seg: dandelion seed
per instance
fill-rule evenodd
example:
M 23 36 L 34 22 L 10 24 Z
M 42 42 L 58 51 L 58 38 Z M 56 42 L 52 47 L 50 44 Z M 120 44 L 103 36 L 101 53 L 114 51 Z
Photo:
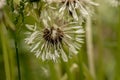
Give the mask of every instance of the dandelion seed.
M 77 54 L 79 49 L 80 49 L 81 45 L 83 42 L 82 35 L 83 35 L 85 31 L 84 30 L 81 26 L 79 26 L 77 22 L 75 23 L 67 24 L 69 23 L 62 24 L 58 24 L 61 22 L 57 23 L 57 22 L 53 24 L 51 24 L 49 25 L 47 21 L 43 20 L 43 23 L 45 23 L 42 28 L 43 29 L 39 29 L 37 25 L 33 25 L 26 24 L 26 26 L 29 30 L 30 31 L 26 34 L 28 35 L 26 39 L 25 40 L 25 41 L 30 47 L 31 52 L 35 53 L 36 57 L 40 57 L 43 61 L 48 60 L 59 61 L 57 60 L 61 57 L 66 63 L 68 60 L 68 56 L 72 54 Z M 66 52 L 67 49 L 70 53 Z M 46 25 L 47 23 L 47 27 Z M 34 26 L 34 28 L 32 27 Z

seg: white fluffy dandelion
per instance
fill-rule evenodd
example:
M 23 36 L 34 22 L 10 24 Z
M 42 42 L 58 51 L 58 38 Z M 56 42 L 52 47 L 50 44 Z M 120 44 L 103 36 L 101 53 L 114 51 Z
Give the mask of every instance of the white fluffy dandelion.
M 5 6 L 6 2 L 6 0 L 0 0 L 0 9 L 1 9 Z
M 67 62 L 70 57 L 74 54 L 77 54 L 81 47 L 81 45 L 84 41 L 83 42 L 84 32 L 85 32 L 82 26 L 80 26 L 79 22 L 71 20 L 72 19 L 66 19 L 63 17 L 58 16 L 60 15 L 56 6 L 51 6 L 51 4 L 46 4 L 41 12 L 39 20 L 41 22 L 39 22 L 40 24 L 35 23 L 34 25 L 26 24 L 26 28 L 27 27 L 29 31 L 25 34 L 27 34 L 27 36 L 25 40 L 25 42 L 29 45 L 31 53 L 35 53 L 36 57 L 38 57 L 42 59 L 43 61 L 48 60 L 58 61 L 60 58 L 64 60 L 63 61 Z
M 90 1 L 91 0 L 62 0 L 63 5 L 59 10 L 60 14 L 62 15 L 66 15 L 67 12 L 71 13 L 70 14 L 70 16 L 71 14 L 75 21 L 76 20 L 77 21 L 82 18 L 85 18 L 89 15 L 91 15 L 90 6 L 95 5 L 95 6 L 99 5 L 95 3 Z
M 29 32 L 25 33 L 28 35 L 26 39 L 25 38 L 25 42 L 30 46 L 30 51 L 34 53 L 35 53 L 36 57 L 40 57 L 43 61 L 48 60 L 58 61 L 58 58 L 62 58 L 63 60 L 63 61 L 67 62 L 68 61 L 68 57 L 69 57 L 73 54 L 77 54 L 78 52 L 79 49 L 80 51 L 81 43 L 83 43 L 84 42 L 82 37 L 84 37 L 84 32 L 85 32 L 83 28 L 81 27 L 83 26 L 79 26 L 77 22 L 71 22 L 67 23 L 66 21 L 66 23 L 62 22 L 62 20 L 59 21 L 53 24 L 53 23 L 49 25 L 48 24 L 49 22 L 45 20 L 43 20 L 44 25 L 42 26 L 44 27 L 38 27 L 36 23 L 35 25 L 26 24 L 26 26 L 29 30 Z
M 89 15 L 91 15 L 90 9 L 89 11 L 90 6 L 95 5 L 95 6 L 99 5 L 95 3 L 90 1 L 91 0 L 63 0 L 63 4 L 64 3 L 62 7 L 61 7 L 59 11 L 63 16 L 64 14 L 67 15 L 65 14 L 67 10 L 70 14 L 71 14 L 74 19 L 74 20 L 78 21 L 79 19 L 79 18 L 83 17 L 81 18 L 85 18 Z

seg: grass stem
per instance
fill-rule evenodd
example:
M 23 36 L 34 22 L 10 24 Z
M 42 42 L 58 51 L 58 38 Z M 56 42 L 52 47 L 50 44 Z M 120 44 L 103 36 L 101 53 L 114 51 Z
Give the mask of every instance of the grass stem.
M 91 24 L 91 18 L 92 17 L 88 16 L 86 24 L 86 43 L 87 49 L 88 59 L 89 67 L 91 75 L 95 78 L 95 71 L 94 68 L 95 70 L 94 65 L 94 56 L 93 49 L 92 36 L 92 31 L 91 27 L 92 29 Z

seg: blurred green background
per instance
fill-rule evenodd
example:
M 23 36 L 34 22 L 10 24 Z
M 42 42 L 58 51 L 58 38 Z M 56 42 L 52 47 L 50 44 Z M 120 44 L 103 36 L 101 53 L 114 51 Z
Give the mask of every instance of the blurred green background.
M 0 19 L 0 80 L 120 80 L 120 6 L 116 7 L 113 7 L 109 4 L 110 0 L 94 0 L 100 5 L 94 8 L 95 12 L 91 18 L 90 29 L 91 27 L 92 35 L 90 35 L 92 43 L 88 43 L 86 39 L 87 35 L 85 38 L 85 42 L 80 50 L 78 55 L 72 56 L 74 57 L 67 62 L 63 62 L 55 63 L 50 61 L 44 62 L 34 56 L 34 54 L 30 53 L 27 49 L 25 44 L 24 43 L 24 34 L 25 28 L 24 26 L 20 27 L 20 26 L 25 23 L 22 23 L 22 16 L 24 16 L 21 11 L 21 13 L 20 17 L 19 17 L 21 21 L 14 26 L 12 22 L 16 21 L 17 22 L 16 16 L 20 16 L 18 15 L 13 15 L 12 12 L 12 1 L 14 0 L 8 0 L 8 4 L 10 4 L 5 6 L 4 10 L 0 10 L 0 17 L 4 12 L 4 19 L 1 19 L 1 16 Z M 33 20 L 30 18 L 26 19 L 24 20 L 26 21 L 30 19 Z M 17 0 L 13 2 L 17 4 Z M 89 45 L 91 48 L 91 50 L 89 50 Z M 89 55 L 91 51 L 93 53 Z M 15 31 L 14 27 L 15 28 L 17 29 Z

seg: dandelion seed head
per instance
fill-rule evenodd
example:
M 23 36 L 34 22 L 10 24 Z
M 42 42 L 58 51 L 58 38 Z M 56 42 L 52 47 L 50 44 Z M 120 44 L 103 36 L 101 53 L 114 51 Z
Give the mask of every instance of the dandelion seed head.
M 71 56 L 75 54 L 76 55 L 80 49 L 81 48 L 81 44 L 85 43 L 84 42 L 83 36 L 85 32 L 83 28 L 79 23 L 79 22 L 71 20 L 71 19 L 68 20 L 63 17 L 58 16 L 60 15 L 56 8 L 55 9 L 47 6 L 41 11 L 40 20 L 41 24 L 39 25 L 38 26 L 36 22 L 34 25 L 26 24 L 26 26 L 28 30 L 27 35 L 26 33 L 25 43 L 28 44 L 29 48 L 30 51 L 35 54 L 36 57 L 42 59 L 44 61 L 49 60 L 53 60 L 51 61 L 57 62 L 61 59 L 66 62 L 68 61 Z
M 92 5 L 93 6 L 97 6 L 98 4 L 93 2 L 89 0 L 62 0 L 63 6 L 59 9 L 59 13 L 60 11 L 61 15 L 65 15 L 63 14 L 67 15 L 65 14 L 67 10 L 68 12 L 69 10 L 69 14 L 74 18 L 74 20 L 78 21 L 79 20 L 83 20 L 80 18 L 86 19 L 90 14 L 91 16 L 92 10 L 90 9 Z
M 54 44 L 58 44 L 59 41 L 61 44 L 63 36 L 64 35 L 61 29 L 60 31 L 60 28 L 57 28 L 51 27 L 50 29 L 46 28 L 45 27 L 43 34 L 44 32 L 43 37 L 47 42 L 48 42 L 54 45 Z
M 26 34 L 29 35 L 25 38 L 25 42 L 29 45 L 30 49 L 31 52 L 35 53 L 36 57 L 40 57 L 43 61 L 48 60 L 52 60 L 56 62 L 61 58 L 63 59 L 63 61 L 67 62 L 68 60 L 69 55 L 77 54 L 79 49 L 81 48 L 81 45 L 84 41 L 85 40 L 81 38 L 83 38 L 82 35 L 84 35 L 84 29 L 80 26 L 77 25 L 79 24 L 73 23 L 69 24 L 65 24 L 62 26 L 54 27 L 54 24 L 51 28 L 51 26 L 47 27 L 49 28 L 43 27 L 43 29 L 38 30 L 40 29 L 35 28 L 33 28 L 37 30 L 32 30 Z M 33 26 L 35 27 L 36 25 L 32 25 L 32 26 L 28 24 L 25 26 L 33 27 Z M 66 52 L 66 50 L 68 51 L 70 52 Z M 32 28 L 27 28 L 30 29 Z

